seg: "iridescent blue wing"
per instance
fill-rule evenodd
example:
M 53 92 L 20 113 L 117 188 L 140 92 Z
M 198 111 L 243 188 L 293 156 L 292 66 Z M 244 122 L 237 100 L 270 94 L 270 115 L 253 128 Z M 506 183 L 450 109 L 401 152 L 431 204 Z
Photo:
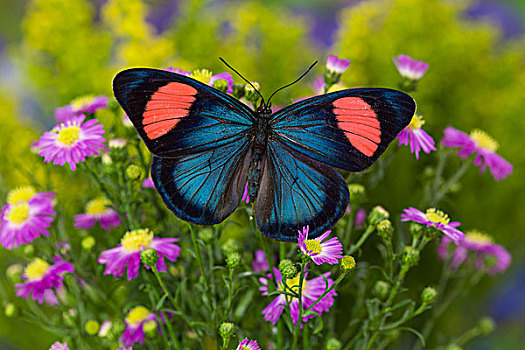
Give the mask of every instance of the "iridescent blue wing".
M 310 158 L 290 147 L 279 137 L 274 135 L 269 142 L 265 159 L 263 163 L 262 172 L 257 200 L 255 205 L 256 221 L 259 230 L 268 237 L 284 241 L 297 241 L 298 232 L 303 226 L 310 225 L 310 237 L 314 238 L 323 233 L 335 224 L 344 214 L 349 198 L 349 194 L 347 185 L 339 173 L 331 167 Z
M 416 107 L 415 102 L 409 95 L 399 91 L 381 88 L 359 88 L 339 91 L 307 99 L 280 110 L 273 115 L 271 123 L 273 131 L 290 148 L 306 156 L 328 165 L 347 171 L 361 171 L 373 164 L 397 135 L 401 131 L 410 123 Z
M 246 182 L 246 170 L 249 164 L 251 140 L 247 137 L 255 119 L 252 111 L 234 98 L 188 77 L 165 71 L 150 69 L 131 69 L 119 73 L 114 79 L 113 86 L 115 95 L 149 149 L 154 155 L 151 174 L 156 188 L 170 210 L 183 220 L 199 224 L 215 224 L 222 221 L 233 212 L 238 205 Z

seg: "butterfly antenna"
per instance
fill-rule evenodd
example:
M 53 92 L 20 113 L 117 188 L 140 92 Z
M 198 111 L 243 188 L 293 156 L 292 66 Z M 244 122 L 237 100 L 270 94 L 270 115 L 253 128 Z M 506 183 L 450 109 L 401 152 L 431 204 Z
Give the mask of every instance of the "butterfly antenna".
M 284 86 L 278 89 L 272 94 L 268 100 L 268 104 L 269 104 L 271 99 L 275 94 L 281 90 L 290 86 L 296 83 L 300 80 L 306 75 L 307 75 L 310 70 L 319 62 L 317 61 L 315 61 L 300 77 L 291 83 Z
M 255 87 L 252 83 L 245 78 L 236 70 L 232 67 L 221 57 L 218 58 L 229 68 L 233 71 L 240 77 L 245 81 L 258 93 L 262 100 L 262 105 L 265 105 L 264 98 L 261 94 Z

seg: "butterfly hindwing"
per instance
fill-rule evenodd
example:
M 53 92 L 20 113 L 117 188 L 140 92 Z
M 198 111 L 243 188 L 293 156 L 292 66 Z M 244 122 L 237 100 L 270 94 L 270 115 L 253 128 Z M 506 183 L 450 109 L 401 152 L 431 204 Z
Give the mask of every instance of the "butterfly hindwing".
M 155 155 L 161 157 L 174 157 L 182 155 L 193 154 L 228 145 L 232 137 L 246 132 L 254 123 L 253 111 L 231 96 L 188 77 L 162 70 L 140 68 L 122 71 L 114 78 L 113 85 L 115 96 L 132 122 L 148 148 Z
M 287 107 L 275 113 L 271 122 L 273 132 L 281 137 L 287 146 L 307 156 L 325 164 L 347 171 L 361 171 L 373 164 L 402 129 L 408 125 L 415 111 L 415 102 L 411 97 L 401 91 L 379 88 L 362 88 L 339 91 L 307 99 Z
M 272 138 L 269 142 L 265 159 L 263 163 L 258 196 L 255 204 L 256 220 L 259 230 L 268 237 L 284 241 L 296 241 L 298 236 L 298 230 L 307 225 L 311 228 L 309 237 L 315 238 L 323 233 L 335 224 L 344 214 L 349 198 L 348 188 L 343 178 L 331 167 L 321 163 L 304 155 L 283 143 L 281 138 L 277 136 Z

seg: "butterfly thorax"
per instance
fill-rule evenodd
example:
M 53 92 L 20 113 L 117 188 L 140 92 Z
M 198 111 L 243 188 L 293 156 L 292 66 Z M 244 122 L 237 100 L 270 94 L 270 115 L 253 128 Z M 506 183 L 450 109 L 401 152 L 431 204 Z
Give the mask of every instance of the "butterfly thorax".
M 257 112 L 257 118 L 253 129 L 252 140 L 252 151 L 253 149 L 252 157 L 248 173 L 248 195 L 255 200 L 257 196 L 261 171 L 261 165 L 267 146 L 269 131 L 269 123 L 271 116 L 271 111 L 265 110 L 260 111 L 260 108 Z

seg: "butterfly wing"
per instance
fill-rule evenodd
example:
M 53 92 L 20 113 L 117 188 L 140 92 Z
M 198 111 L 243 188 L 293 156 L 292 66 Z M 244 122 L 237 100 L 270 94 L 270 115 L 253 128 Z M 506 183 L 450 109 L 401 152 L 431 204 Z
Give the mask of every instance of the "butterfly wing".
M 246 182 L 246 174 L 250 158 L 251 141 L 247 136 L 252 128 L 254 119 L 253 112 L 234 98 L 188 77 L 165 71 L 150 69 L 131 69 L 118 73 L 114 80 L 113 85 L 115 95 L 149 149 L 154 155 L 151 172 L 155 186 L 169 209 L 182 219 L 196 224 L 215 224 L 222 221 L 233 212 L 238 205 Z
M 362 88 L 344 90 L 307 99 L 278 111 L 272 117 L 271 125 L 274 133 L 278 135 L 288 147 L 322 163 L 347 171 L 361 171 L 373 164 L 397 135 L 401 131 L 410 123 L 416 107 L 415 102 L 410 96 L 400 91 L 380 88 Z
M 290 147 L 279 137 L 273 137 L 268 143 L 266 156 L 263 165 L 258 196 L 255 207 L 257 225 L 260 231 L 267 236 L 276 239 L 286 241 L 296 241 L 298 236 L 298 230 L 307 225 L 311 228 L 309 236 L 313 238 L 318 236 L 334 225 L 344 214 L 349 198 L 348 188 L 344 180 L 338 172 L 332 168 L 305 155 Z

